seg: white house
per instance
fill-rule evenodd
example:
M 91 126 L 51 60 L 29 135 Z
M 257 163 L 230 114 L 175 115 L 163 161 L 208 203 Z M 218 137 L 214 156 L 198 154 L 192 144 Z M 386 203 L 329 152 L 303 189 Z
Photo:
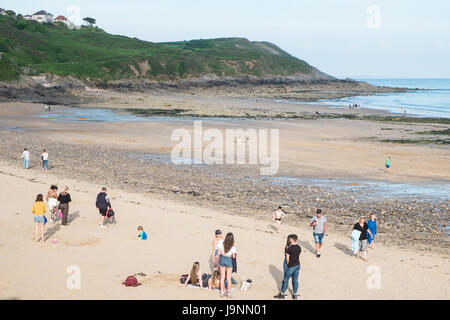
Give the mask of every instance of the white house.
M 6 15 L 6 11 L 4 9 L 0 8 L 0 15 Z
M 31 20 L 31 17 L 33 16 L 29 15 L 24 15 L 23 18 L 25 20 Z
M 31 20 L 34 20 L 40 23 L 51 22 L 53 22 L 53 15 L 44 10 L 42 10 L 35 13 L 31 16 Z
M 65 17 L 61 15 L 60 15 L 54 19 L 54 23 L 61 22 L 65 24 L 66 26 L 70 28 L 74 26 L 72 22 L 70 21 Z

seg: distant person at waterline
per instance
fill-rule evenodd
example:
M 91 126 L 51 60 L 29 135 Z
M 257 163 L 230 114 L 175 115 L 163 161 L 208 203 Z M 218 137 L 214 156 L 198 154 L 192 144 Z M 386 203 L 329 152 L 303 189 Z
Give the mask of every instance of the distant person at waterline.
M 44 149 L 42 154 L 41 155 L 42 165 L 42 169 L 44 170 L 48 170 L 48 157 L 49 159 L 48 150 L 46 149 Z
M 327 221 L 326 217 L 322 215 L 322 213 L 321 209 L 317 209 L 316 214 L 316 216 L 312 218 L 310 225 L 313 229 L 313 235 L 315 243 L 316 256 L 318 259 L 321 255 L 320 250 L 322 246 L 323 242 L 323 239 L 326 231 L 327 225 Z
M 29 169 L 29 163 L 30 155 L 28 150 L 26 149 L 28 148 L 24 148 L 24 150 L 21 156 L 21 159 L 23 159 L 23 168 L 28 169 Z
M 391 173 L 391 171 L 390 166 L 391 168 L 390 156 L 388 156 L 385 161 L 385 172 L 387 173 Z
M 273 217 L 272 217 L 274 222 L 276 222 L 277 228 L 276 232 L 279 233 L 279 231 L 282 219 L 286 218 L 285 217 L 285 214 L 280 205 L 277 210 L 273 213 Z
M 97 207 L 101 216 L 100 227 L 104 228 L 108 227 L 105 225 L 105 219 L 108 209 L 111 209 L 111 205 L 110 200 L 106 192 L 108 192 L 107 191 L 106 187 L 103 187 L 101 192 L 97 195 L 96 202 L 96 209 Z

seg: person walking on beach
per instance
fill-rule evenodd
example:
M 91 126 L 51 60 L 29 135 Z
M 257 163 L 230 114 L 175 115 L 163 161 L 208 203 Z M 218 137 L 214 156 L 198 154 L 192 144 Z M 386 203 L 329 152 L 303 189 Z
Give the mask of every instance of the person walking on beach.
M 50 218 L 53 223 L 55 222 L 56 216 L 57 215 L 58 199 L 57 191 L 58 189 L 56 185 L 51 185 L 50 189 L 47 193 L 46 198 L 48 205 L 49 212 L 51 213 L 51 217 Z
M 287 267 L 284 271 L 284 275 L 282 283 L 281 290 L 278 295 L 273 297 L 279 299 L 284 299 L 286 295 L 285 293 L 288 287 L 289 281 L 292 278 L 293 293 L 292 298 L 297 300 L 298 296 L 298 279 L 300 268 L 300 259 L 301 247 L 297 243 L 298 236 L 294 234 L 289 235 L 289 247 L 285 248 L 285 260 Z
M 67 221 L 69 209 L 69 203 L 72 201 L 69 192 L 68 193 L 69 189 L 67 186 L 64 189 L 64 191 L 60 193 L 57 200 L 59 201 L 59 207 L 62 213 L 62 220 L 61 224 L 65 226 L 68 225 Z
M 279 233 L 279 231 L 282 219 L 286 218 L 285 217 L 285 214 L 280 205 L 277 210 L 273 213 L 273 217 L 272 218 L 275 223 L 276 221 L 277 227 L 277 228 L 276 232 Z
M 219 266 L 220 268 L 220 291 L 221 289 L 220 297 L 225 296 L 227 291 L 228 298 L 231 298 L 231 281 L 227 281 L 226 285 L 227 289 L 225 293 L 225 279 L 231 279 L 232 272 L 233 268 L 232 258 L 236 256 L 237 251 L 234 245 L 234 238 L 233 233 L 229 232 L 226 236 L 224 241 L 218 243 L 218 253 L 220 256 Z
M 45 216 L 46 209 L 45 205 L 43 201 L 43 196 L 42 194 L 38 194 L 32 208 L 32 212 L 34 216 L 35 230 L 35 239 L 38 243 L 41 237 L 43 244 L 44 240 L 44 232 Z M 39 239 L 39 232 L 41 236 Z
M 318 259 L 321 255 L 320 250 L 322 246 L 323 242 L 323 239 L 326 231 L 327 225 L 327 220 L 325 216 L 322 213 L 321 209 L 317 209 L 316 214 L 316 216 L 312 218 L 310 225 L 313 229 L 313 235 L 315 243 L 316 256 Z
M 110 200 L 106 192 L 108 192 L 107 191 L 106 187 L 103 187 L 101 192 L 97 195 L 96 202 L 96 208 L 98 208 L 101 216 L 100 228 L 106 228 L 105 219 L 108 209 L 111 209 L 111 205 Z
M 367 232 L 368 244 L 372 249 L 374 249 L 375 243 L 375 236 L 377 233 L 377 223 L 376 214 L 371 214 L 368 223 L 368 228 L 369 228 Z M 369 233 L 368 231 L 370 231 L 370 235 Z
M 361 232 L 360 234 L 359 241 L 358 251 L 356 254 L 356 258 L 360 260 L 360 253 L 362 252 L 364 257 L 363 260 L 367 262 L 367 237 L 369 233 L 369 236 L 374 237 L 369 229 L 368 225 L 365 221 L 365 217 L 360 217 L 359 221 L 355 224 L 353 230 L 357 230 Z
M 46 149 L 44 149 L 42 154 L 41 155 L 42 165 L 42 169 L 44 170 L 48 170 L 48 159 L 49 155 L 48 154 L 48 150 Z
M 21 156 L 21 157 L 23 160 L 23 168 L 28 169 L 29 169 L 29 163 L 30 155 L 28 150 L 26 149 L 28 148 L 24 148 L 24 150 Z
M 213 270 L 217 270 L 219 265 L 220 257 L 220 255 L 218 255 L 218 247 L 219 243 L 223 242 L 223 238 L 221 230 L 220 231 L 219 229 L 215 231 L 215 239 L 213 240 L 212 247 L 213 266 Z
M 388 156 L 385 161 L 385 169 L 386 167 L 385 171 L 386 173 L 390 173 L 391 172 L 390 167 L 391 165 L 390 160 L 390 156 Z

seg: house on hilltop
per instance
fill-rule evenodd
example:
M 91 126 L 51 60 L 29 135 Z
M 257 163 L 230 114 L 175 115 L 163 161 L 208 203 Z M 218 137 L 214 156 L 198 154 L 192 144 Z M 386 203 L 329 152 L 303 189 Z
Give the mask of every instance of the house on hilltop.
M 38 21 L 36 22 L 42 23 L 49 22 L 53 22 L 53 15 L 44 10 L 42 10 L 35 13 L 31 16 L 31 20 Z
M 29 15 L 24 15 L 23 18 L 25 20 L 31 20 L 31 17 L 33 16 Z
M 6 15 L 7 14 L 5 9 L 0 8 L 0 15 Z
M 60 22 L 64 23 L 67 27 L 73 27 L 73 23 L 70 21 L 65 17 L 61 15 L 60 15 L 54 19 L 54 23 Z

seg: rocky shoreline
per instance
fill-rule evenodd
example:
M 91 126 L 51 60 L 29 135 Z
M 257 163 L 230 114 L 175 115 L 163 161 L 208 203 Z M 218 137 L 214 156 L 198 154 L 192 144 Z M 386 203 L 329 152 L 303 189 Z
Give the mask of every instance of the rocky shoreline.
M 297 77 L 260 78 L 256 77 L 229 78 L 209 77 L 196 78 L 182 81 L 160 82 L 145 80 L 127 80 L 104 82 L 99 82 L 87 80 L 80 80 L 73 77 L 61 77 L 53 75 L 42 75 L 40 76 L 23 76 L 19 81 L 5 82 L 0 82 L 0 102 L 30 102 L 54 105 L 74 106 L 87 105 L 102 100 L 102 97 L 96 97 L 89 94 L 88 89 L 100 89 L 123 93 L 143 92 L 159 94 L 172 93 L 193 95 L 250 98 L 275 99 L 280 99 L 309 102 L 321 99 L 335 99 L 358 95 L 370 95 L 378 93 L 386 93 L 403 92 L 409 89 L 401 88 L 377 87 L 364 82 L 355 81 L 350 79 L 338 80 L 333 78 L 327 79 L 305 79 Z
M 188 165 L 176 166 L 165 157 L 149 157 L 145 154 L 116 149 L 61 143 L 48 143 L 30 132 L 16 132 L 0 130 L 0 160 L 18 166 L 20 165 L 20 155 L 22 146 L 27 146 L 32 156 L 31 162 L 32 170 L 40 170 L 38 161 L 41 150 L 46 147 L 50 148 L 50 168 L 52 173 L 57 175 L 119 188 L 130 192 L 137 192 L 167 199 L 173 199 L 206 207 L 212 207 L 234 214 L 249 216 L 269 221 L 272 211 L 281 204 L 288 215 L 287 224 L 307 224 L 317 207 L 323 208 L 331 225 L 329 232 L 340 232 L 348 234 L 359 216 L 374 213 L 378 214 L 379 224 L 379 241 L 388 244 L 443 252 L 447 254 L 450 237 L 446 231 L 449 224 L 450 200 L 428 199 L 420 197 L 394 197 L 390 199 L 383 199 L 374 194 L 361 194 L 355 191 L 329 187 L 321 187 L 307 183 L 295 184 L 289 182 L 279 183 L 267 177 L 262 177 L 257 174 L 256 168 L 248 167 L 233 168 L 228 166 L 196 166 Z

